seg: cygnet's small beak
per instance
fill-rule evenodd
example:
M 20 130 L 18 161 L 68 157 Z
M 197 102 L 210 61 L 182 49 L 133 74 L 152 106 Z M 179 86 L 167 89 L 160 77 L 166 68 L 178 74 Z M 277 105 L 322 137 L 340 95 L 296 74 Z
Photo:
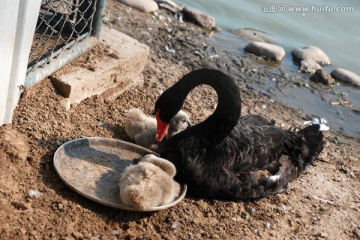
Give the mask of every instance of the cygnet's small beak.
M 187 121 L 188 127 L 192 127 L 194 125 L 190 122 L 192 121 L 188 121 L 188 123 Z
M 139 163 L 141 159 L 142 158 L 136 158 L 132 160 L 132 163 L 135 165 Z

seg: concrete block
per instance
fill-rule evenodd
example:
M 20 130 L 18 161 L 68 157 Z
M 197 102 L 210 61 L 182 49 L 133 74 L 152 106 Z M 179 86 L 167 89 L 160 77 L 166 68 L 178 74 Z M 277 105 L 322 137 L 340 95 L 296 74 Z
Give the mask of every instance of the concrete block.
M 95 56 L 96 61 L 94 61 L 95 66 L 88 68 L 76 65 L 72 66 L 70 71 L 60 71 L 52 76 L 52 80 L 55 87 L 63 96 L 70 99 L 71 103 L 77 103 L 85 99 L 94 95 L 99 95 L 110 89 L 123 86 L 128 88 L 138 83 L 137 79 L 146 64 L 149 53 L 149 47 L 116 30 L 103 27 L 100 43 L 108 47 L 106 50 L 107 54 L 101 54 L 101 56 Z
M 139 85 L 144 83 L 144 80 L 143 75 L 139 75 L 134 78 L 130 80 L 126 81 L 124 81 L 113 87 L 107 90 L 99 96 L 108 101 L 113 101 L 119 97 L 122 93 L 128 90 L 132 87 L 136 85 Z

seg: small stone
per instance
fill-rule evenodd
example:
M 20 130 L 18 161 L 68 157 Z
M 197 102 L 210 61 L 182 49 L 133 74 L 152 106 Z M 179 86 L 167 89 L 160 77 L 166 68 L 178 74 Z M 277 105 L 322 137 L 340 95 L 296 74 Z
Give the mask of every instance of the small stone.
M 322 50 L 317 47 L 313 46 L 309 46 L 297 49 L 296 49 L 292 51 L 292 55 L 299 60 L 312 59 L 318 63 L 322 65 L 328 65 L 331 63 L 328 57 Z
M 65 98 L 60 101 L 60 105 L 67 111 L 69 110 L 71 106 L 70 104 L 70 100 L 69 98 Z
M 322 69 L 317 69 L 314 74 L 310 77 L 310 80 L 315 82 L 319 82 L 325 85 L 329 86 L 333 86 L 335 84 L 335 80 L 331 77 L 331 75 Z
M 79 232 L 72 232 L 71 235 L 72 235 L 74 239 L 83 239 L 83 234 Z
M 352 84 L 359 86 L 360 86 L 360 76 L 356 74 L 355 73 L 348 70 L 346 70 L 342 68 L 336 68 L 331 72 L 331 76 L 337 80 Z
M 317 70 L 320 69 L 321 69 L 321 67 L 315 60 L 311 59 L 304 59 L 306 60 L 301 60 L 300 65 L 300 69 L 302 72 L 313 73 Z
M 264 226 L 266 229 L 270 229 L 271 225 L 269 222 L 265 222 L 267 223 L 264 223 Z
M 285 207 L 287 206 L 282 203 L 279 203 L 279 207 L 283 210 L 285 211 L 287 208 Z
M 247 212 L 243 211 L 240 213 L 241 218 L 246 219 L 244 220 L 249 220 L 250 218 L 250 216 Z
M 180 223 L 177 221 L 173 222 L 173 224 L 171 225 L 171 229 L 175 230 L 176 229 L 179 227 Z
M 323 232 L 319 233 L 315 235 L 321 238 L 328 238 L 328 234 Z
M 115 19 L 111 22 L 115 25 L 119 25 L 119 26 L 123 23 L 121 17 L 119 17 Z
M 185 16 L 195 21 L 196 23 L 205 28 L 211 30 L 215 29 L 216 25 L 215 20 L 214 18 L 200 11 L 190 7 L 186 6 L 185 6 L 182 11 Z
M 176 53 L 175 49 L 172 48 L 167 45 L 165 45 L 165 50 L 168 52 L 175 54 Z
M 273 44 L 261 42 L 257 42 L 253 41 L 254 42 L 250 42 L 245 48 L 245 51 L 256 55 L 265 56 L 265 57 L 279 61 L 281 61 L 285 55 L 285 50 L 281 47 Z
M 126 5 L 141 11 L 146 12 L 153 12 L 158 10 L 158 5 L 155 1 L 151 0 L 120 0 L 118 1 Z
M 33 198 L 38 198 L 42 196 L 44 194 L 37 190 L 29 190 L 27 194 L 28 197 Z
M 10 203 L 17 209 L 20 210 L 25 210 L 29 208 L 25 205 L 25 203 L 15 200 Z
M 214 239 L 220 239 L 220 236 L 216 234 L 212 234 L 212 236 L 210 236 Z

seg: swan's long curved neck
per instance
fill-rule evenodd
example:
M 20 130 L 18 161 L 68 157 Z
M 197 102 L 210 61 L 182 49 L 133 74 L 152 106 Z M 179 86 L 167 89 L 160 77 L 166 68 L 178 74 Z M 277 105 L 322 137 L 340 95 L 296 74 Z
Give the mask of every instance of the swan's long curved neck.
M 208 69 L 203 69 L 194 71 L 185 76 L 175 84 L 178 91 L 180 88 L 180 96 L 182 104 L 191 90 L 200 85 L 205 84 L 211 86 L 216 92 L 218 96 L 218 102 L 217 107 L 212 115 L 210 116 L 204 121 L 187 130 L 193 134 L 199 134 L 203 137 L 216 142 L 220 141 L 229 134 L 237 123 L 240 117 L 241 105 L 240 93 L 238 87 L 230 77 L 220 71 Z

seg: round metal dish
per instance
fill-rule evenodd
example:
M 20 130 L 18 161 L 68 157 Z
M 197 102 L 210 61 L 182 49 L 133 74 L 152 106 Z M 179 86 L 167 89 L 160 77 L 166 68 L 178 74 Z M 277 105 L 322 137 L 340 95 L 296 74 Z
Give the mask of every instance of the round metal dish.
M 60 178 L 72 189 L 85 197 L 104 205 L 124 210 L 139 211 L 139 210 L 122 204 L 119 194 L 118 183 L 122 173 L 126 167 L 132 164 L 132 160 L 153 152 L 148 149 L 142 147 L 131 143 L 119 140 L 95 137 L 83 138 L 70 141 L 65 143 L 56 150 L 54 157 L 54 167 Z M 178 203 L 184 198 L 187 189 L 186 185 L 182 185 L 181 190 L 179 195 L 172 203 L 144 210 L 145 211 L 155 211 L 168 208 Z

